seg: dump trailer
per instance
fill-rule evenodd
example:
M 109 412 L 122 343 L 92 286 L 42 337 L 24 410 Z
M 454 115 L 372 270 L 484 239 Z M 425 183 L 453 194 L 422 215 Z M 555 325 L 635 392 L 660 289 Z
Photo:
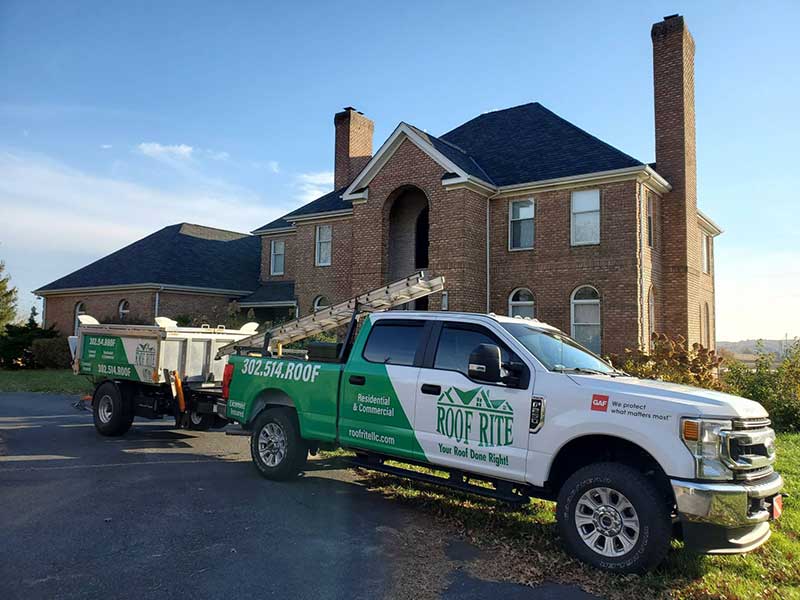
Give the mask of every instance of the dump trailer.
M 91 377 L 96 383 L 92 399 L 95 427 L 103 435 L 121 435 L 128 431 L 135 417 L 151 419 L 174 417 L 177 426 L 202 430 L 228 424 L 221 386 L 226 358 L 216 359 L 220 348 L 252 335 L 257 331 L 258 323 L 248 323 L 234 331 L 223 326 L 179 327 L 177 322 L 165 317 L 158 317 L 154 325 L 102 324 L 89 315 L 80 315 L 77 335 L 69 339 L 73 355 L 73 369 L 76 374 Z

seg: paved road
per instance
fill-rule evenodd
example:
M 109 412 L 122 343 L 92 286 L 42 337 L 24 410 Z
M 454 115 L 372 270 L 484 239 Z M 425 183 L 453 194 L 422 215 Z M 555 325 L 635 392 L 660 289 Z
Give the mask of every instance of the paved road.
M 461 569 L 480 552 L 444 531 L 428 517 L 365 489 L 354 474 L 332 460 L 314 460 L 305 476 L 293 483 L 271 483 L 259 477 L 250 463 L 247 439 L 218 432 L 199 433 L 172 429 L 168 422 L 137 422 L 124 438 L 105 438 L 96 434 L 89 415 L 70 408 L 71 396 L 0 393 L 0 599 L 39 598 L 359 598 L 443 597 L 464 600 L 494 596 L 513 598 L 585 600 L 593 597 L 574 588 L 550 584 L 536 589 L 475 579 Z M 427 540 L 435 538 L 447 551 L 439 554 Z

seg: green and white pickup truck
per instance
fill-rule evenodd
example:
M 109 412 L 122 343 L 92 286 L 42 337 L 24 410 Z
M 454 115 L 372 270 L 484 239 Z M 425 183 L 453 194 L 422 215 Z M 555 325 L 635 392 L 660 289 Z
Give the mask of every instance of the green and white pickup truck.
M 338 446 L 355 451 L 355 465 L 519 503 L 534 497 L 557 501 L 557 525 L 566 550 L 588 563 L 611 571 L 638 572 L 653 568 L 665 558 L 672 536 L 681 536 L 689 550 L 711 553 L 742 553 L 760 546 L 770 537 L 770 522 L 782 512 L 782 477 L 774 471 L 775 439 L 766 411 L 756 402 L 718 392 L 631 377 L 621 373 L 558 330 L 536 320 L 467 313 L 396 311 L 378 312 L 382 295 L 371 293 L 222 348 L 216 356 L 227 359 L 215 410 L 250 433 L 252 459 L 259 472 L 269 479 L 288 480 L 302 471 L 310 452 Z M 303 358 L 282 357 L 282 346 L 314 332 L 342 326 L 348 309 L 352 314 L 347 334 L 340 344 L 310 344 Z M 399 294 L 394 290 L 386 308 L 424 294 Z M 401 467 L 397 464 L 435 467 L 431 473 Z

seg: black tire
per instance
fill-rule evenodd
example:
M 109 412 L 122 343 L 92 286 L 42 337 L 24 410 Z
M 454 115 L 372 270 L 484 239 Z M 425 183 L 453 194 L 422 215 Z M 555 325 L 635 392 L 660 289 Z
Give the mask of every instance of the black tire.
M 557 520 L 559 532 L 567 551 L 577 558 L 593 566 L 609 571 L 627 573 L 642 573 L 655 567 L 663 561 L 669 549 L 672 528 L 669 509 L 654 481 L 631 467 L 616 463 L 596 463 L 578 470 L 562 486 L 557 499 Z M 638 532 L 633 535 L 638 521 Z M 580 511 L 577 520 L 575 511 Z
M 94 424 L 97 431 L 103 436 L 120 436 L 126 433 L 131 427 L 134 417 L 133 406 L 128 394 L 112 381 L 106 381 L 99 385 L 95 391 L 92 404 Z
M 262 476 L 271 480 L 287 480 L 296 477 L 304 467 L 308 456 L 308 447 L 306 442 L 301 438 L 296 414 L 291 409 L 279 408 L 271 408 L 262 411 L 254 421 L 251 437 L 251 455 L 254 464 Z M 259 450 L 263 443 L 265 455 Z M 281 453 L 281 438 L 284 442 Z M 271 456 L 275 458 L 275 462 L 270 461 Z
M 188 423 L 189 429 L 199 431 L 206 431 L 211 428 L 214 423 L 215 415 L 213 414 L 201 414 L 193 410 L 188 413 Z

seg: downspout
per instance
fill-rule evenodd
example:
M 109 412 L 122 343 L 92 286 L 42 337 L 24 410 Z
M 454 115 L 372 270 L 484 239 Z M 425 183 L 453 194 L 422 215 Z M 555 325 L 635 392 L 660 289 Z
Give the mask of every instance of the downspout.
M 164 289 L 162 285 L 160 288 L 156 290 L 154 302 L 154 318 L 159 317 L 160 292 Z
M 644 324 L 644 313 L 647 308 L 644 287 L 644 243 L 646 223 L 646 211 L 647 201 L 644 183 L 640 183 L 637 187 L 637 195 L 638 229 L 637 233 L 638 243 L 638 303 L 639 343 L 642 348 L 646 350 L 649 348 L 649 329 L 651 325 L 648 321 L 648 331 L 645 333 Z
M 487 314 L 491 312 L 491 291 L 490 287 L 491 283 L 490 272 L 490 206 L 491 200 L 498 196 L 499 191 L 487 197 L 486 214 L 486 254 L 485 258 L 486 262 L 485 268 L 486 274 L 486 312 Z

